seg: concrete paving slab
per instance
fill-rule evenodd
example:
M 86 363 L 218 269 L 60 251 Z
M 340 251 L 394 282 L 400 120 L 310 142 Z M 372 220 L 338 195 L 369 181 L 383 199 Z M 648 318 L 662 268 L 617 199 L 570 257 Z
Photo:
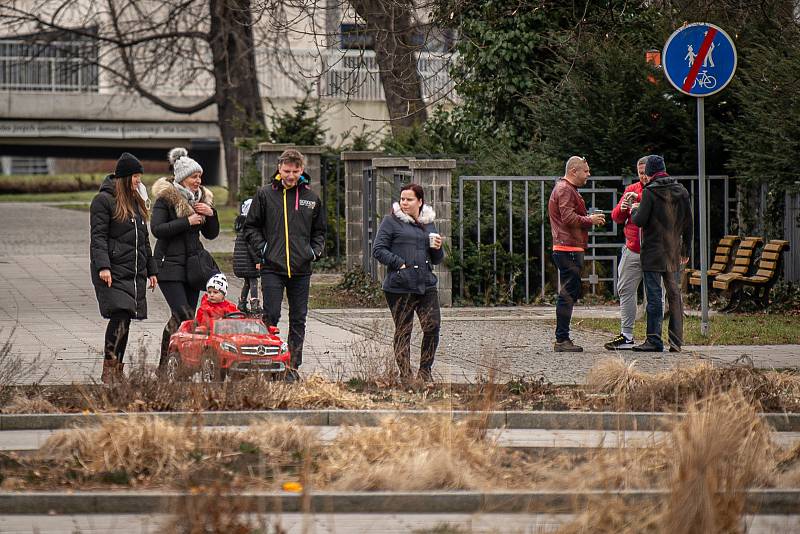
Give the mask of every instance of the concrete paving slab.
M 446 526 L 475 534 L 503 532 L 509 534 L 544 534 L 555 531 L 575 517 L 570 514 L 342 514 L 336 513 L 314 514 L 285 514 L 245 515 L 256 525 L 278 526 L 288 534 L 407 534 L 414 531 L 440 529 Z M 41 534 L 104 534 L 111 532 L 118 534 L 160 534 L 173 516 L 165 514 L 122 514 L 112 515 L 101 514 L 97 515 L 49 515 L 0 516 L 0 531 L 7 534 L 30 534 L 34 532 Z M 742 531 L 751 534 L 783 534 L 791 532 L 800 532 L 800 516 L 762 515 L 744 517 Z

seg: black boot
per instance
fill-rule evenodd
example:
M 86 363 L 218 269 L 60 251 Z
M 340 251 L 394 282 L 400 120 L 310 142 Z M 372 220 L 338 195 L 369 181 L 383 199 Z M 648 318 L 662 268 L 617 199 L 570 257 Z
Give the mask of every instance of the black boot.
M 165 328 L 162 334 L 162 340 L 161 344 L 160 357 L 158 366 L 160 370 L 165 367 L 168 357 L 169 344 L 171 333 L 168 327 Z

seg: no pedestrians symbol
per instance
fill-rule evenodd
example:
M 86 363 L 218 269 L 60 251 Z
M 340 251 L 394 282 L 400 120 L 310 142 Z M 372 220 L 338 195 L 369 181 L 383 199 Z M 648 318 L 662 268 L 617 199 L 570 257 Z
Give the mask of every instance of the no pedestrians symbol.
M 698 97 L 705 97 L 719 92 L 730 82 L 736 69 L 737 61 L 736 49 L 730 36 L 719 27 L 709 23 L 693 23 L 675 31 L 666 42 L 663 53 L 664 70 L 670 83 L 678 90 L 687 95 Z

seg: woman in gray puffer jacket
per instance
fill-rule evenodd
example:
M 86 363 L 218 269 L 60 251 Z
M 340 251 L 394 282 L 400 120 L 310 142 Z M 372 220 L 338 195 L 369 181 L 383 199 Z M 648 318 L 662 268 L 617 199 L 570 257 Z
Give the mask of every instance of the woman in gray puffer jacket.
M 431 371 L 439 339 L 440 313 L 437 285 L 438 280 L 432 269 L 443 260 L 442 238 L 438 234 L 434 225 L 435 214 L 432 208 L 424 204 L 424 192 L 419 184 L 409 184 L 401 188 L 400 203 L 393 203 L 393 213 L 384 217 L 377 234 L 372 251 L 373 257 L 386 266 L 386 275 L 382 286 L 395 324 L 394 351 L 402 382 L 406 384 L 411 380 L 410 345 L 414 313 L 416 312 L 423 330 L 423 335 L 418 380 L 432 381 Z

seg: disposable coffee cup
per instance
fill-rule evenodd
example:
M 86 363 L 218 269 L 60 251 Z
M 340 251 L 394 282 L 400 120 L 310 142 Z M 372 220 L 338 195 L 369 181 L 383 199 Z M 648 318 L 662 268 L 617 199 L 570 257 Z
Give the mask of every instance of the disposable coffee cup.
M 435 244 L 436 238 L 440 238 L 440 234 L 436 233 L 429 233 L 429 247 L 431 248 L 435 247 L 436 243 Z
M 602 210 L 598 208 L 592 208 L 589 210 L 589 214 L 591 215 L 600 214 L 604 216 L 604 220 L 605 220 L 605 216 L 604 215 L 603 210 Z M 602 223 L 596 223 L 596 225 L 600 225 Z

